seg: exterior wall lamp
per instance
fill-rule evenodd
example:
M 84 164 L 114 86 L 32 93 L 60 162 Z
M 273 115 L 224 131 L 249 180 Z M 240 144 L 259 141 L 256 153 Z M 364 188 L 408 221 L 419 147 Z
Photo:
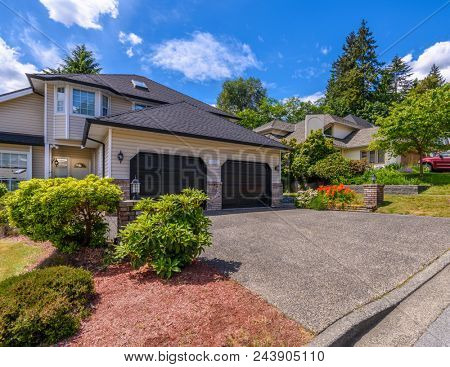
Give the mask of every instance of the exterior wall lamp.
M 138 200 L 138 199 L 140 192 L 140 183 L 136 176 L 132 181 L 131 184 L 131 192 L 133 200 Z
M 124 156 L 122 152 L 123 151 L 119 151 L 118 156 L 117 154 L 117 159 L 118 159 L 120 164 L 121 164 L 124 158 Z

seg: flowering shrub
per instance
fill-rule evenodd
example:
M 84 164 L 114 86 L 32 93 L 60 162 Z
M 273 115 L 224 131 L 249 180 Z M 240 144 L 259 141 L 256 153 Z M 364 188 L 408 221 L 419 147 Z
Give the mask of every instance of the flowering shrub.
M 329 207 L 336 207 L 338 206 L 343 207 L 351 203 L 355 198 L 355 192 L 341 184 L 338 185 L 320 186 L 317 190 L 319 193 L 324 195 L 327 201 Z
M 306 189 L 308 190 L 302 190 L 298 191 L 297 196 L 295 199 L 295 204 L 297 208 L 308 208 L 311 202 L 318 194 L 319 193 L 315 190 L 311 189 Z

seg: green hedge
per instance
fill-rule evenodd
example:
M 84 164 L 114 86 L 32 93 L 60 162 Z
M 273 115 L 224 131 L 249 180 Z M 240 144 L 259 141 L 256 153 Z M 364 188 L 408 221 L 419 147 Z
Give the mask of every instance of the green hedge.
M 160 277 L 169 278 L 200 255 L 204 248 L 211 245 L 211 235 L 209 231 L 210 221 L 203 213 L 202 205 L 207 200 L 207 196 L 200 190 L 186 189 L 180 194 L 163 195 L 158 201 L 149 198 L 141 200 L 137 205 L 136 209 L 142 211 L 135 221 L 127 225 L 120 233 L 121 242 L 116 248 L 116 260 L 129 259 L 135 268 L 149 264 Z
M 372 176 L 374 175 L 376 179 L 376 183 L 386 185 L 409 185 L 420 184 L 421 182 L 418 178 L 410 177 L 406 174 L 402 172 L 398 171 L 397 166 L 386 166 L 382 168 L 376 169 L 372 168 L 365 171 L 362 175 L 358 175 L 347 179 L 342 182 L 345 184 L 365 184 L 372 183 Z
M 49 345 L 53 344 L 76 333 L 79 328 L 81 318 L 88 314 L 87 306 L 90 298 L 95 291 L 91 274 L 87 271 L 64 266 L 58 266 L 43 269 L 35 270 L 28 273 L 6 279 L 0 283 L 0 346 L 26 346 Z
M 96 247 L 105 245 L 107 226 L 103 217 L 105 213 L 115 211 L 122 196 L 122 192 L 117 185 L 112 184 L 112 179 L 106 178 L 100 178 L 94 175 L 89 175 L 84 179 L 78 180 L 74 178 L 34 179 L 20 183 L 18 189 L 7 196 L 5 200 L 10 222 L 18 228 L 20 232 L 37 241 L 51 241 L 60 251 L 71 252 L 81 247 Z

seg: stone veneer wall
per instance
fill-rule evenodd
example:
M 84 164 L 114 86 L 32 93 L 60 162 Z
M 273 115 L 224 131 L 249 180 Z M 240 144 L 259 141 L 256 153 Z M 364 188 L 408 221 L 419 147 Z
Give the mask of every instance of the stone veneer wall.
M 379 206 L 383 203 L 384 199 L 384 185 L 372 184 L 366 184 L 368 185 L 363 185 L 364 193 L 364 204 L 366 208 L 375 208 Z
M 133 210 L 133 208 L 138 201 L 136 200 L 124 200 L 119 203 L 117 218 L 117 229 L 119 230 L 134 220 L 135 220 L 139 212 L 135 210 Z
M 279 207 L 282 205 L 283 193 L 283 187 L 282 183 L 272 183 L 272 207 Z
M 207 185 L 207 194 L 209 198 L 207 202 L 207 210 L 221 210 L 222 208 L 222 183 L 220 182 L 208 182 Z
M 429 188 L 429 186 L 423 185 L 384 185 L 384 194 L 411 195 L 415 195 L 420 193 L 424 191 Z M 345 185 L 354 191 L 358 193 L 364 193 L 364 185 Z
M 126 179 L 114 179 L 113 183 L 119 186 L 120 188 L 124 193 L 124 195 L 123 199 L 125 200 L 129 200 L 130 198 L 130 180 Z

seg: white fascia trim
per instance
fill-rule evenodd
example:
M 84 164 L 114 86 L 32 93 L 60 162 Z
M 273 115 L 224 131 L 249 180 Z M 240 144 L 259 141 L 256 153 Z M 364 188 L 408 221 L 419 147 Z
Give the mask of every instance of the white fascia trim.
M 47 118 L 48 120 L 47 112 L 48 92 L 47 83 L 44 83 L 44 143 L 47 144 L 48 140 L 48 127 Z
M 107 172 L 107 177 L 112 177 L 112 137 L 112 128 L 109 128 L 108 131 L 108 143 L 109 141 L 108 148 L 108 161 L 107 168 L 108 168 Z
M 4 102 L 17 98 L 32 94 L 34 93 L 31 87 L 26 89 L 14 92 L 1 96 L 0 97 L 0 102 Z
M 69 116 L 69 112 L 70 100 L 71 90 L 70 86 L 66 84 L 64 88 L 65 94 L 65 133 L 66 139 L 69 139 Z

